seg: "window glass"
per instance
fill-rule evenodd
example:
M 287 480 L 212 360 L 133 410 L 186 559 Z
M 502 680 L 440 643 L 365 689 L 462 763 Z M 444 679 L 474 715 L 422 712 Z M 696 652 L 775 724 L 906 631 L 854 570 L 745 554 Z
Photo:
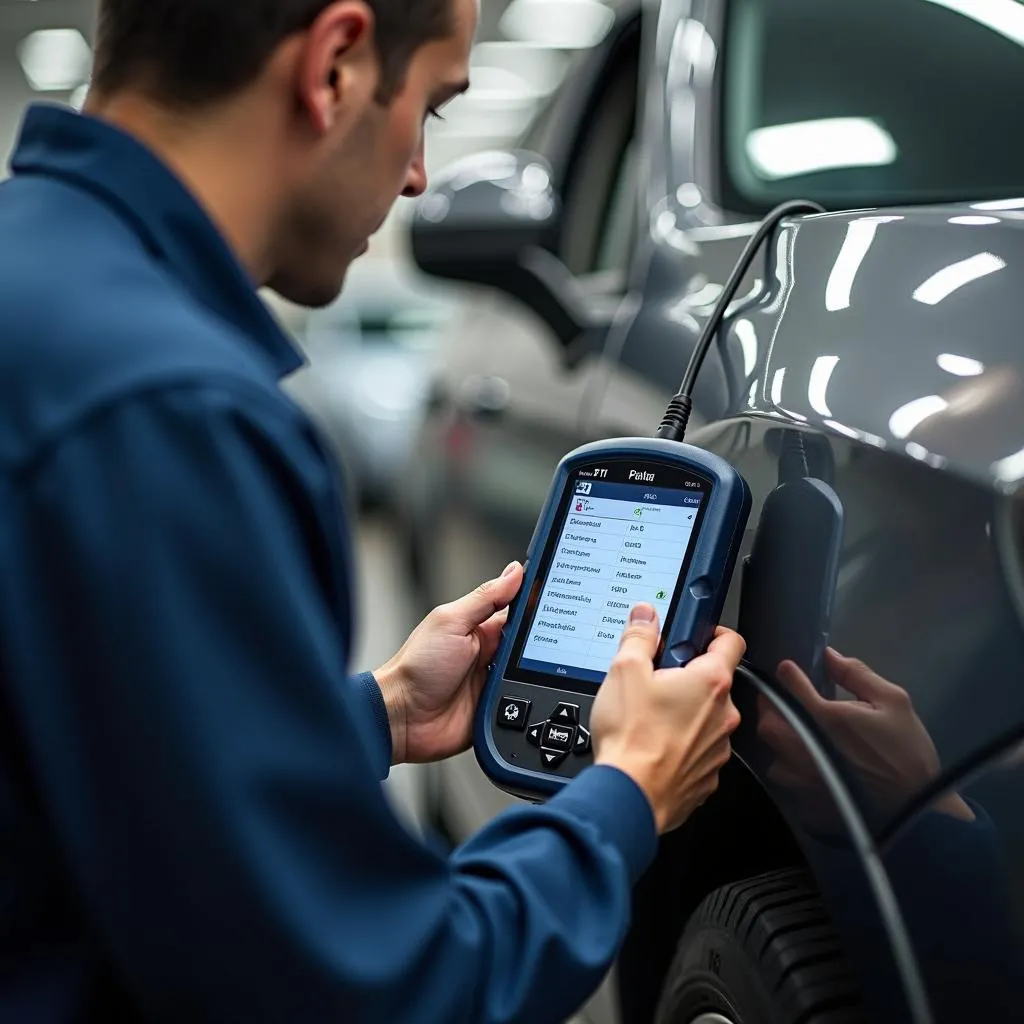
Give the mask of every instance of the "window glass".
M 595 266 L 595 272 L 618 271 L 625 273 L 628 269 L 636 236 L 638 173 L 637 144 L 633 137 L 624 151 L 602 229 Z
M 992 198 L 1024 193 L 1024 133 L 1017 130 L 1024 93 L 1024 2 L 1014 0 L 733 0 L 727 25 L 723 82 L 725 206 L 745 210 L 761 210 L 783 199 L 798 196 L 841 208 L 888 203 Z
M 632 202 L 635 192 L 634 138 L 637 124 L 639 33 L 633 33 L 619 53 L 616 60 L 602 77 L 600 91 L 575 151 L 565 187 L 561 255 L 567 266 L 577 275 L 586 275 L 608 269 L 623 270 L 628 262 L 633 240 L 630 219 L 634 213 Z

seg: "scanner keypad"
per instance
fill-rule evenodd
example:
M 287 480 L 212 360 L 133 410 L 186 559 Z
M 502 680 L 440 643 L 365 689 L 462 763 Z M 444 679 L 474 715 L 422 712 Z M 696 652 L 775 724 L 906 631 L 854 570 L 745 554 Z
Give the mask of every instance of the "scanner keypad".
M 530 744 L 539 748 L 541 766 L 546 769 L 555 769 L 571 754 L 581 757 L 591 753 L 591 733 L 580 724 L 580 707 L 576 704 L 561 702 L 554 707 L 547 719 L 531 723 L 528 727 L 526 737 Z
M 500 760 L 512 767 L 558 776 L 567 781 L 577 775 L 593 762 L 592 740 L 589 728 L 594 695 L 541 685 L 505 679 L 500 700 L 495 702 L 490 713 L 493 742 Z

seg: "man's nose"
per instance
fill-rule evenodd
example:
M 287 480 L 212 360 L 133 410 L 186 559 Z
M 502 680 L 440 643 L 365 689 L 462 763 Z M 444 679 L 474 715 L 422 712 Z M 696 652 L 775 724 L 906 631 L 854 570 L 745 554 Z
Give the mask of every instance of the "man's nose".
M 422 139 L 418 151 L 410 167 L 405 187 L 402 194 L 406 198 L 414 198 L 423 194 L 427 187 L 427 173 L 425 167 L 425 148 Z

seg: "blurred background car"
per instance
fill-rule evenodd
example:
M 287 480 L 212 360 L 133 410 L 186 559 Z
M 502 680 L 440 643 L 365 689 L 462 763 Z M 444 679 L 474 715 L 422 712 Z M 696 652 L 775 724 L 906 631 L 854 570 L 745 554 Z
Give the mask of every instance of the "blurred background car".
M 326 309 L 313 311 L 300 319 L 293 332 L 309 366 L 288 380 L 286 387 L 314 416 L 332 444 L 345 471 L 350 498 L 363 506 L 393 506 L 424 415 L 436 366 L 439 344 L 451 327 L 456 299 L 448 290 L 391 261 L 374 260 L 354 264 L 341 297 Z

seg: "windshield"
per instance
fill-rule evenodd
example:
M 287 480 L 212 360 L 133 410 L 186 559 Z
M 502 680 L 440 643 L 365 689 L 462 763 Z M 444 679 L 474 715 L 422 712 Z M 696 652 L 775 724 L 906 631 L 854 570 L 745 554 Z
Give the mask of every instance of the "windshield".
M 836 209 L 894 203 L 1006 197 L 1024 195 L 1024 142 L 1020 114 L 1024 107 L 1024 4 L 1018 0 L 732 0 L 727 28 L 723 79 L 725 207 L 758 212 L 781 200 L 800 196 Z

